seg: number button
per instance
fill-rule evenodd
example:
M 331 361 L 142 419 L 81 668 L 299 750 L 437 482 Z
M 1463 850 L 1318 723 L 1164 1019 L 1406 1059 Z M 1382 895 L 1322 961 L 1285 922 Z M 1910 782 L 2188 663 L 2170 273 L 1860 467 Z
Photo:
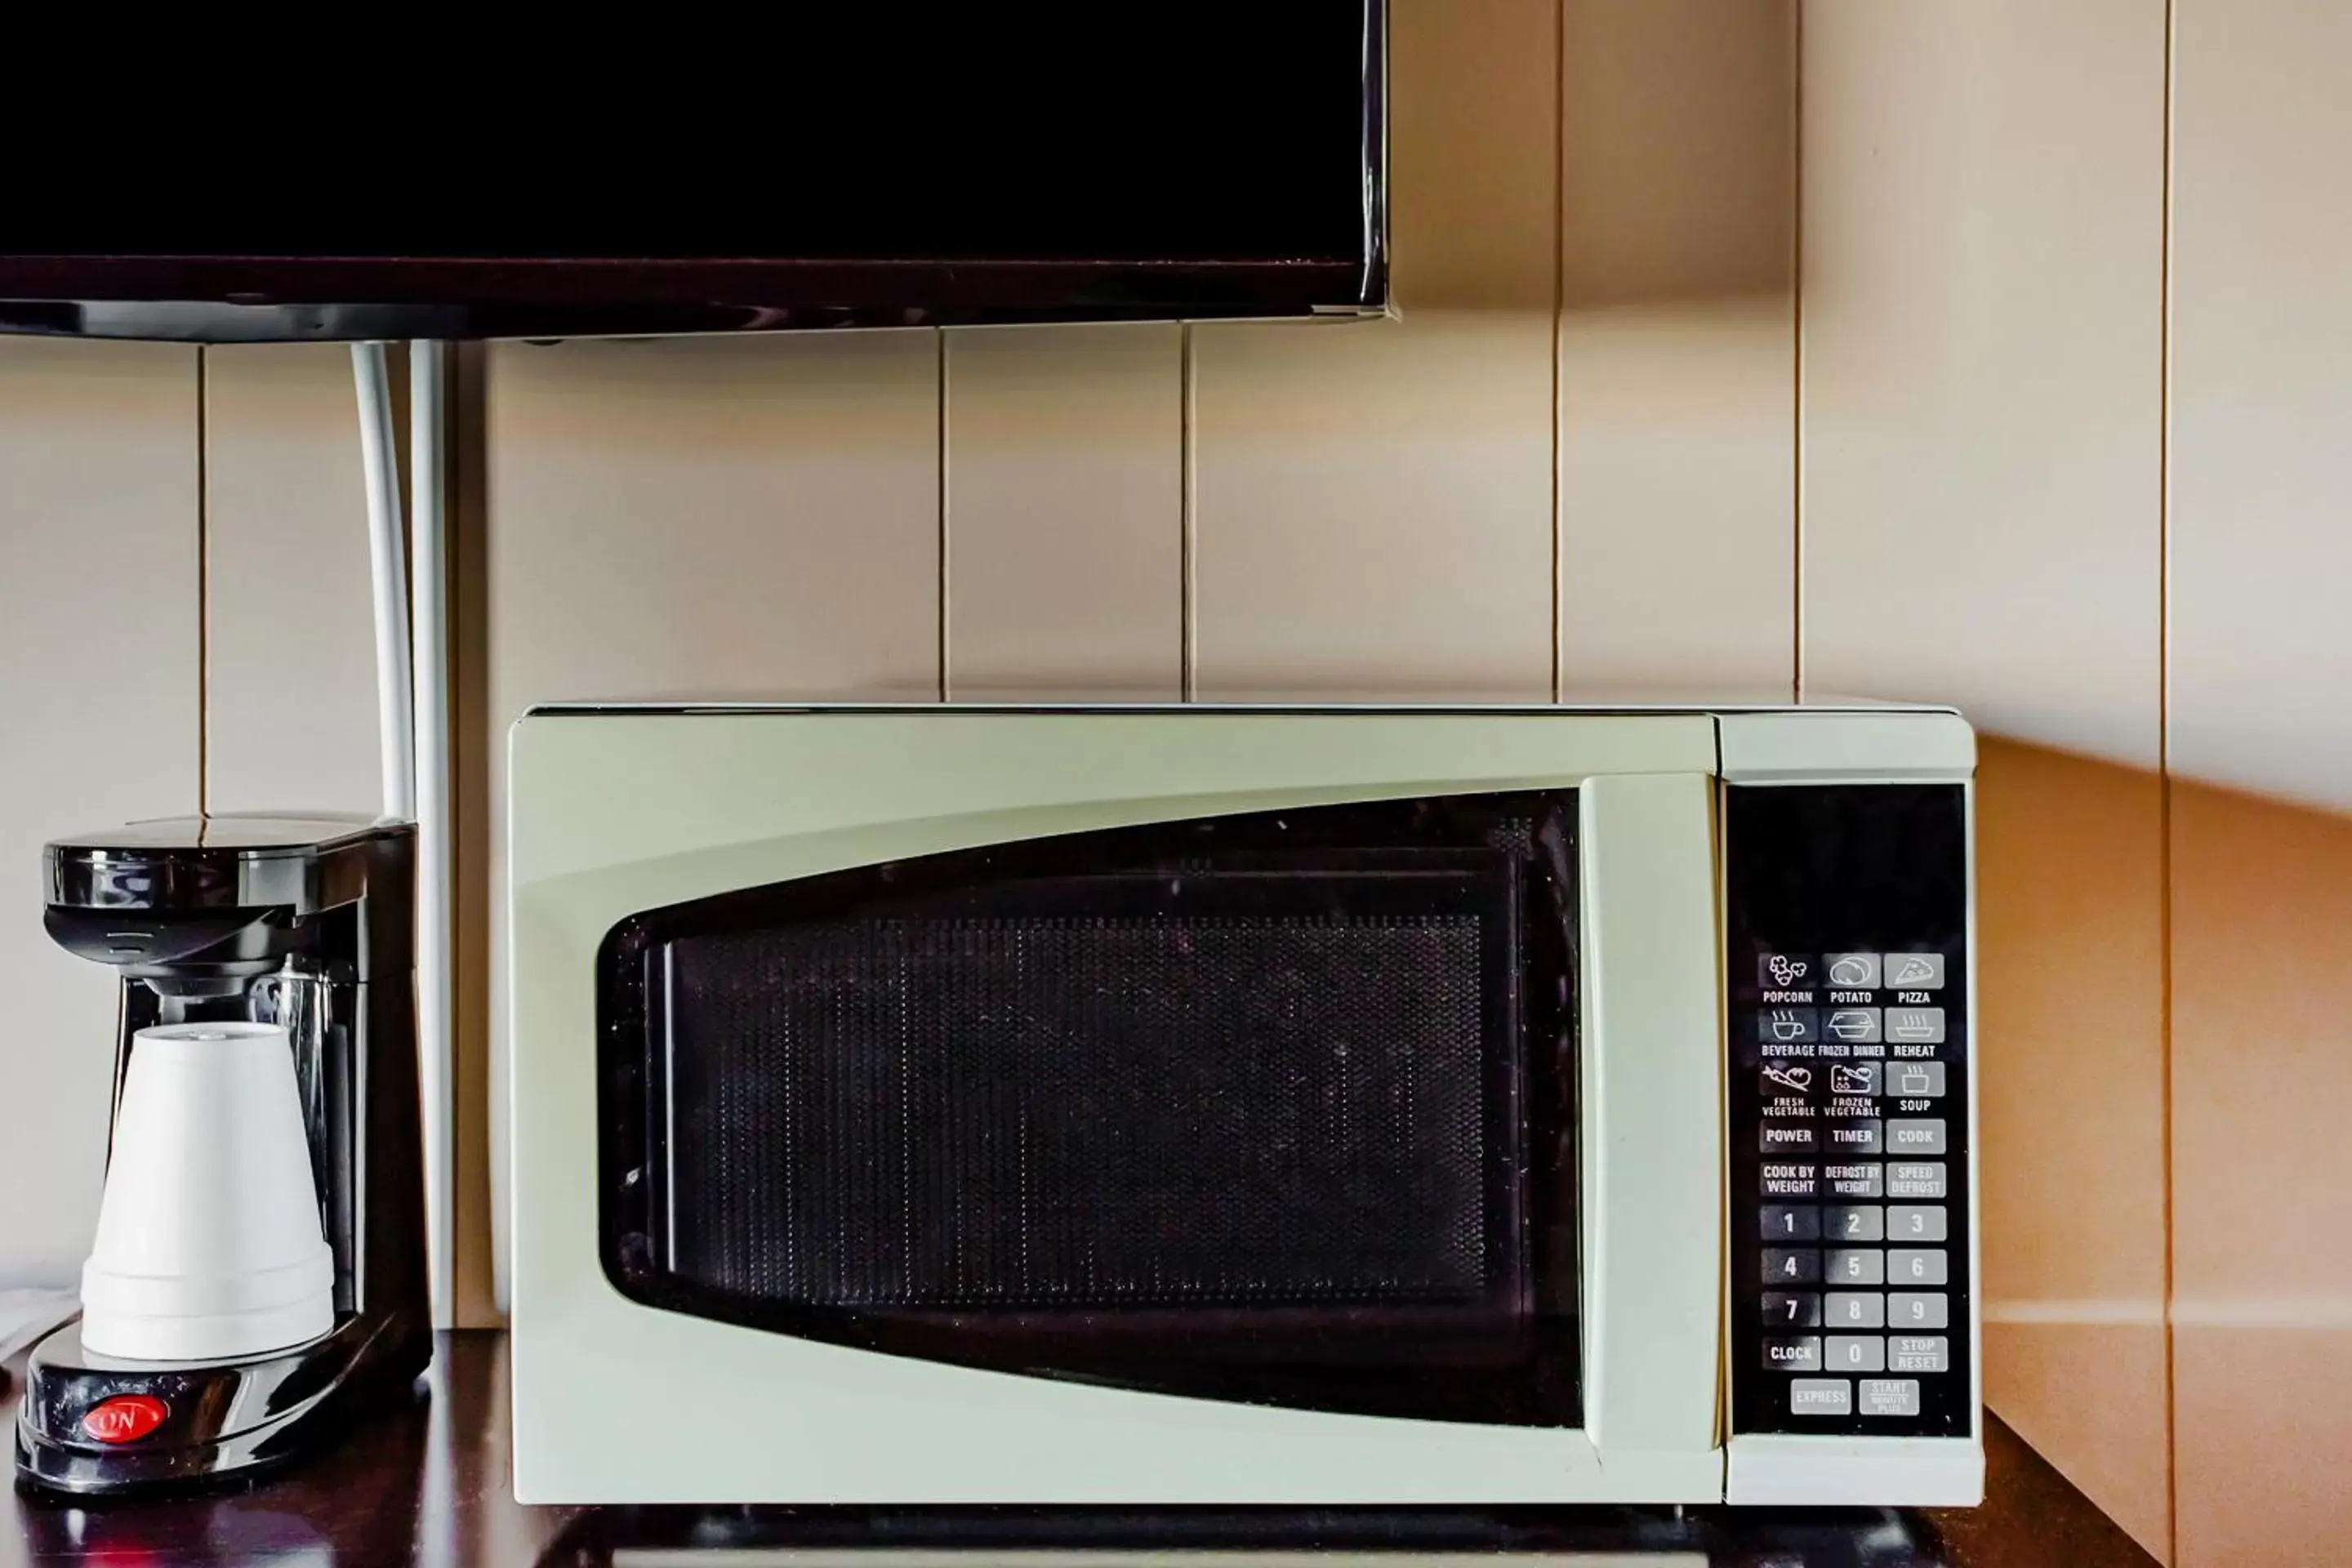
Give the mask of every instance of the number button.
M 1809 1206 L 1765 1205 L 1761 1211 L 1761 1236 L 1764 1240 L 1808 1241 L 1819 1239 L 1822 1233 L 1820 1209 Z
M 1893 1205 L 1886 1210 L 1886 1238 L 1895 1243 L 1944 1243 L 1947 1239 L 1947 1211 L 1941 1206 L 1916 1206 Z
M 1824 1234 L 1831 1238 L 1841 1241 L 1882 1241 L 1885 1236 L 1885 1211 L 1877 1206 L 1832 1206 L 1824 1210 Z
M 1825 1296 L 1825 1326 L 1835 1329 L 1882 1329 L 1885 1322 L 1885 1297 L 1876 1292 L 1833 1292 Z
M 1948 1284 L 1947 1253 L 1940 1249 L 1896 1249 L 1890 1255 L 1889 1270 L 1891 1282 L 1899 1285 L 1943 1286 Z
M 1927 1329 L 1944 1329 L 1948 1327 L 1948 1297 L 1942 1293 L 1912 1293 L 1897 1292 L 1887 1298 L 1888 1311 L 1894 1326 L 1905 1330 Z M 1839 1298 L 1831 1296 L 1834 1321 L 1834 1304 Z
M 1838 1285 L 1881 1285 L 1885 1283 L 1885 1255 L 1876 1249 L 1837 1249 L 1827 1253 L 1827 1280 Z
M 1767 1330 L 1818 1328 L 1821 1324 L 1822 1302 L 1820 1295 L 1812 1293 L 1790 1293 L 1767 1291 L 1762 1296 L 1762 1318 Z
M 1837 1373 L 1885 1372 L 1885 1340 L 1877 1335 L 1832 1335 L 1827 1338 L 1826 1370 Z
M 1821 1281 L 1822 1256 L 1819 1250 L 1811 1249 L 1764 1248 L 1762 1258 L 1763 1282 L 1769 1285 L 1817 1284 Z

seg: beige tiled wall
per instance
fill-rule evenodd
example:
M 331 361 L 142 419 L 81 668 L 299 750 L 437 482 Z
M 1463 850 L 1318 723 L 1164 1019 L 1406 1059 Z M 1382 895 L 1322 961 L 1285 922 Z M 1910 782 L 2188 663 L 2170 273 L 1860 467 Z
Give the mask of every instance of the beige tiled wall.
M 493 1037 L 499 733 L 530 700 L 631 695 L 1538 697 L 1590 685 L 1854 690 L 1960 701 L 1979 721 L 1988 1398 L 2152 1551 L 2181 1564 L 2322 1562 L 2352 1519 L 2333 1463 L 2352 1441 L 2352 1274 L 2343 1266 L 2352 868 L 2340 466 L 2352 440 L 2352 186 L 2343 177 L 2352 14 L 2331 1 L 1392 0 L 1397 322 L 919 331 L 738 342 L 499 346 L 467 356 L 457 574 L 461 816 L 460 1303 L 478 1321 L 497 1311 L 492 1220 L 506 1084 Z M 366 562 L 347 361 L 340 349 L 0 343 L 0 805 L 22 879 L 41 837 L 79 824 L 195 807 L 375 803 Z M 0 904 L 0 977 L 21 999 L 5 1102 L 43 1107 L 0 1139 L 0 1278 L 68 1278 L 93 1211 L 110 1005 L 104 978 L 47 947 L 28 880 Z

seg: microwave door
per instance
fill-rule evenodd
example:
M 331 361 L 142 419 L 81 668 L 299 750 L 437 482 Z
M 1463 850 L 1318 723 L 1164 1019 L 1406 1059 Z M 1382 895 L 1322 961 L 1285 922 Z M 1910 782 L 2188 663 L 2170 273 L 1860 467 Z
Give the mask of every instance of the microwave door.
M 1154 1391 L 1337 1411 L 1539 1426 L 1578 1424 L 1575 795 L 1555 791 L 1381 802 L 1118 828 L 869 866 L 639 913 L 614 931 L 600 959 L 605 1153 L 601 1244 L 612 1283 L 647 1306 L 888 1354 Z

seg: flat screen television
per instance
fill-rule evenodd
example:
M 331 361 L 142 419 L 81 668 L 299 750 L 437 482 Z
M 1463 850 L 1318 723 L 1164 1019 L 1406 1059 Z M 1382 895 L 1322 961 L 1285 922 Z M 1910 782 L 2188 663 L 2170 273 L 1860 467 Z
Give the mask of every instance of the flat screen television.
M 274 113 L 267 94 L 210 93 L 214 108 L 161 139 L 101 134 L 49 142 L 49 155 L 13 173 L 0 216 L 0 331 L 209 341 L 573 336 L 1024 321 L 1235 318 L 1378 312 L 1386 307 L 1384 26 L 1382 0 L 1203 3 L 1129 12 L 1034 5 L 827 8 L 819 32 L 706 42 L 691 65 L 665 65 L 656 29 L 635 26 L 557 68 L 488 74 L 404 122 L 398 95 L 368 94 L 341 115 Z

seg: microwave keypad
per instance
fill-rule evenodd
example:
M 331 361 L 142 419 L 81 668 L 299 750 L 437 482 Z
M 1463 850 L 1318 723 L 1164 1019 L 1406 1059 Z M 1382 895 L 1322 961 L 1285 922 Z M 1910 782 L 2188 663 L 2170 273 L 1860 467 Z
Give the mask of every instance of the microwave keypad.
M 1969 1325 L 1966 879 L 1964 800 L 1957 785 L 1733 786 L 1727 793 L 1733 1268 L 1735 1431 L 1903 1436 L 1963 1435 L 1974 1430 Z

